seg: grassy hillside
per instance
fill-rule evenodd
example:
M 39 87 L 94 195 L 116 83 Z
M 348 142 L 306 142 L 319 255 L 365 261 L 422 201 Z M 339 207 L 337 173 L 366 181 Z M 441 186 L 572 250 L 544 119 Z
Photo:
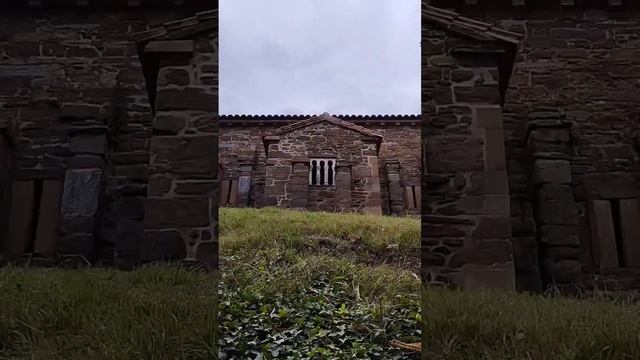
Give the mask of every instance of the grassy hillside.
M 373 216 L 290 211 L 270 208 L 266 209 L 221 209 L 221 243 L 224 292 L 220 304 L 220 333 L 224 359 L 239 358 L 248 353 L 262 353 L 266 358 L 291 359 L 329 359 L 344 358 L 415 359 L 419 357 L 389 347 L 388 342 L 395 338 L 411 341 L 420 341 L 419 307 L 419 221 L 415 219 Z
M 507 293 L 445 291 L 432 289 L 426 292 L 420 312 L 418 269 L 419 223 L 416 219 L 300 212 L 272 209 L 221 209 L 221 280 L 217 286 L 211 277 L 167 266 L 146 268 L 132 273 L 98 269 L 77 271 L 37 269 L 0 269 L 0 359 L 212 359 L 220 348 L 220 359 L 417 359 L 415 355 L 389 348 L 388 340 L 419 341 L 421 318 L 428 359 L 640 359 L 640 306 L 599 300 L 582 301 Z M 216 341 L 213 336 L 215 299 L 219 290 L 220 330 Z

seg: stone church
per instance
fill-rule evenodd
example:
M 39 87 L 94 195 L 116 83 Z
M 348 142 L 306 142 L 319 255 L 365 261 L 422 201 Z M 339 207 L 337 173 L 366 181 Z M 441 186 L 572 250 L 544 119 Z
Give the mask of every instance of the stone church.
M 333 116 L 325 113 L 317 116 L 298 115 L 286 116 L 248 116 L 244 115 L 220 116 L 220 126 L 221 206 L 273 206 L 314 210 L 394 215 L 419 215 L 421 199 L 420 174 L 420 115 L 388 116 Z
M 602 289 L 618 291 L 640 288 L 640 65 L 640 3 L 626 0 L 504 0 L 422 1 L 422 115 L 315 114 L 256 116 L 251 114 L 218 116 L 217 2 L 193 0 L 22 0 L 0 4 L 0 248 L 2 262 L 54 265 L 104 264 L 127 268 L 151 261 L 178 260 L 216 270 L 218 249 L 217 236 L 218 206 L 267 206 L 394 215 L 422 215 L 422 277 L 427 284 L 540 291 L 551 288 L 566 291 Z

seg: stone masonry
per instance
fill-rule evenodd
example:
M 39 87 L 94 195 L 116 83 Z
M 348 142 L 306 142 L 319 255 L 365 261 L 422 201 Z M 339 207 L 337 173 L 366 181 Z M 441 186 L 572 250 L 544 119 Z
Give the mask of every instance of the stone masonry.
M 515 1 L 498 4 L 490 1 L 449 1 L 431 0 L 429 5 L 447 9 L 447 13 L 440 13 L 440 25 L 423 16 L 423 28 L 456 30 L 458 34 L 468 31 L 467 41 L 479 36 L 499 35 L 502 39 L 515 37 L 495 30 L 502 29 L 522 35 L 512 59 L 502 62 L 512 64 L 512 71 L 496 72 L 502 104 L 502 121 L 510 201 L 511 243 L 515 266 L 516 286 L 519 290 L 540 291 L 551 286 L 570 291 L 581 289 L 620 290 L 640 287 L 640 269 L 635 265 L 640 258 L 635 244 L 640 237 L 638 202 L 640 162 L 638 140 L 640 129 L 637 86 L 640 79 L 637 62 L 640 49 L 638 35 L 640 3 L 628 1 Z M 479 88 L 490 78 L 469 64 L 460 69 L 439 71 L 423 68 L 423 82 L 431 84 L 432 103 L 458 101 L 460 93 L 443 91 L 442 85 L 464 81 Z M 423 40 L 423 56 L 436 56 L 440 45 L 446 43 L 442 35 Z M 430 125 L 422 131 L 428 139 L 437 130 Z M 487 100 L 491 89 L 484 87 L 484 93 L 474 98 Z M 433 117 L 427 123 L 444 122 L 445 117 Z M 431 190 L 425 190 L 427 197 L 432 199 Z M 454 45 L 448 51 L 455 57 Z
M 11 169 L 8 180 L 3 171 L 0 183 L 3 197 L 12 200 L 0 205 L 3 221 L 0 225 L 0 257 L 3 261 L 69 265 L 110 264 L 125 268 L 152 261 L 177 260 L 201 264 L 209 269 L 217 267 L 217 181 L 217 11 L 206 11 L 217 7 L 216 3 L 191 0 L 178 3 L 172 1 L 70 2 L 49 0 L 39 2 L 27 1 L 2 4 L 0 40 L 0 125 L 13 130 L 14 141 L 10 151 Z M 0 144 L 0 155 L 7 154 L 4 140 Z
M 217 269 L 217 206 L 278 206 L 333 211 L 358 211 L 390 215 L 416 215 L 422 211 L 423 279 L 427 284 L 541 291 L 552 288 L 567 291 L 600 289 L 621 290 L 640 288 L 640 93 L 640 3 L 623 0 L 550 1 L 422 1 L 422 115 L 253 116 L 231 115 L 217 117 L 217 2 L 195 0 L 109 1 L 20 0 L 0 3 L 0 262 L 74 266 L 92 264 L 131 268 L 143 263 L 171 260 Z M 322 186 L 312 183 L 313 159 L 332 166 L 320 168 L 332 181 Z
M 265 205 L 331 211 L 357 211 L 374 214 L 382 215 L 382 206 L 380 194 L 380 179 L 378 163 L 378 157 L 382 136 L 370 130 L 325 114 L 282 127 L 263 137 L 266 153 L 267 162 L 265 180 Z M 309 184 L 310 161 L 314 158 L 332 158 L 336 165 L 336 182 L 327 186 Z
M 469 19 L 461 18 L 454 14 L 423 4 L 423 88 L 423 122 L 422 135 L 424 148 L 422 186 L 425 191 L 422 207 L 422 257 L 423 279 L 429 284 L 453 285 L 469 288 L 487 286 L 508 289 L 516 288 L 511 239 L 510 202 L 501 105 L 504 101 L 503 88 L 511 71 L 509 65 L 520 38 L 517 34 L 489 27 L 485 33 L 474 31 L 474 26 L 481 26 Z
M 280 188 L 265 188 L 267 172 L 274 170 L 268 162 L 285 161 L 287 166 L 297 166 L 305 178 L 304 184 L 296 184 L 297 190 L 308 184 L 308 159 L 316 157 L 342 157 L 337 163 L 337 181 L 334 187 L 311 187 L 299 193 L 308 200 L 297 199 L 296 202 L 307 201 L 305 206 L 291 207 L 333 211 L 364 211 L 362 197 L 372 192 L 379 193 L 380 200 L 375 200 L 370 212 L 391 215 L 418 215 L 420 210 L 420 201 L 413 200 L 420 197 L 420 156 L 419 115 L 396 116 L 392 115 L 377 116 L 329 115 L 325 114 L 320 116 L 299 115 L 289 116 L 265 116 L 221 115 L 220 162 L 224 169 L 222 190 L 225 195 L 235 189 L 232 184 L 244 178 L 247 184 L 246 193 L 238 192 L 243 187 L 237 186 L 237 199 L 233 204 L 223 202 L 221 206 L 265 206 L 284 205 L 267 192 L 274 191 L 281 196 L 285 179 L 269 181 L 281 181 Z M 301 133 L 291 134 L 302 138 L 300 150 L 277 150 L 276 157 L 267 156 L 268 147 L 263 138 L 290 126 L 298 127 L 305 123 L 324 116 L 341 125 L 331 126 L 330 122 L 326 123 L 329 128 L 308 127 L 302 126 Z M 362 152 L 362 131 L 379 140 L 371 140 L 364 163 Z M 371 170 L 371 177 L 367 180 L 362 179 L 360 173 Z M 350 184 L 347 188 L 337 188 L 343 180 Z M 277 160 L 282 154 L 288 158 Z M 306 141 L 316 135 L 315 141 Z M 295 164 L 289 164 L 295 156 Z M 329 131 L 329 137 L 322 133 Z M 366 186 L 360 184 L 365 180 Z

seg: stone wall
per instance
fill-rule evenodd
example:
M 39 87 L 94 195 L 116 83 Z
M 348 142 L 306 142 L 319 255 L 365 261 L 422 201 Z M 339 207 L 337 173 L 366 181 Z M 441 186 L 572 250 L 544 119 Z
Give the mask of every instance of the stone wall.
M 218 246 L 216 230 L 218 217 L 218 177 L 217 64 L 218 59 L 217 26 L 217 13 L 197 13 L 200 30 L 209 24 L 214 28 L 192 35 L 186 40 L 176 41 L 174 36 L 168 40 L 163 38 L 140 44 L 145 46 L 143 64 L 152 63 L 158 66 L 147 65 L 147 77 L 152 79 L 157 76 L 157 87 L 149 90 L 150 96 L 155 100 L 153 126 L 151 137 L 149 165 L 149 183 L 145 205 L 144 237 L 140 246 L 140 258 L 144 261 L 181 260 L 202 265 L 211 270 L 217 270 Z
M 440 21 L 441 13 L 436 9 L 430 9 L 423 6 L 422 52 L 423 60 L 422 82 L 423 114 L 424 119 L 422 131 L 423 167 L 422 186 L 424 193 L 422 208 L 422 279 L 428 284 L 468 288 L 483 287 L 513 289 L 515 284 L 511 238 L 509 189 L 507 176 L 502 113 L 501 109 L 503 84 L 508 81 L 509 69 L 504 67 L 513 48 L 511 43 L 478 34 L 474 35 L 474 31 L 464 32 L 464 21 L 457 28 L 462 34 L 447 29 L 451 21 Z M 499 39 L 512 37 L 509 33 Z
M 483 8 L 481 12 L 465 6 L 458 9 L 463 14 L 526 34 L 520 46 L 506 98 L 504 119 L 511 194 L 513 238 L 519 284 L 522 289 L 540 289 L 542 282 L 561 285 L 580 276 L 580 268 L 587 273 L 603 273 L 594 251 L 600 244 L 592 230 L 595 222 L 614 222 L 611 205 L 599 215 L 591 205 L 594 200 L 640 199 L 640 156 L 638 144 L 640 129 L 640 112 L 637 105 L 640 100 L 640 37 L 640 10 L 630 2 L 618 8 L 595 3 L 573 7 L 549 6 L 546 11 L 533 9 L 525 11 L 515 8 Z M 552 247 L 546 244 L 550 228 L 536 216 L 536 187 L 531 184 L 531 174 L 541 171 L 550 174 L 570 188 L 571 195 L 565 192 L 565 202 L 575 202 L 576 219 L 571 219 L 573 228 L 567 238 L 565 229 L 554 228 L 551 238 L 564 238 L 572 244 L 559 243 Z M 539 155 L 555 162 L 537 166 L 527 147 L 527 129 L 545 119 L 566 122 L 565 130 L 540 130 L 538 135 L 547 144 L 545 152 L 556 154 Z M 615 249 L 616 236 L 607 235 L 609 244 L 604 247 Z M 546 268 L 547 274 L 539 274 L 538 267 Z M 540 166 L 557 168 L 540 170 Z M 536 259 L 539 248 L 542 259 Z M 565 146 L 564 150 L 557 151 L 558 146 Z
M 319 122 L 279 135 L 277 140 L 270 141 L 265 137 L 268 146 L 265 189 L 265 204 L 289 208 L 305 208 L 319 210 L 332 210 L 357 211 L 381 214 L 380 181 L 378 163 L 378 138 L 370 136 L 327 122 Z M 309 185 L 309 162 L 311 158 L 335 158 L 337 173 L 344 173 L 339 169 L 347 167 L 345 173 L 348 177 L 344 182 L 337 178 L 336 183 L 330 186 Z
M 11 188 L 11 151 L 11 147 L 8 135 L 4 124 L 0 124 L 0 250 L 4 247 L 8 234 L 7 225 L 8 227 L 8 215 L 10 202 Z
M 3 118 L 16 125 L 17 134 L 14 158 L 16 181 L 55 181 L 66 184 L 58 195 L 74 201 L 61 201 L 60 235 L 55 239 L 60 254 L 69 253 L 80 254 L 90 261 L 101 259 L 107 262 L 119 257 L 136 256 L 143 229 L 144 201 L 147 192 L 149 139 L 152 119 L 143 73 L 131 35 L 170 20 L 191 15 L 193 11 L 108 11 L 83 15 L 83 21 L 78 23 L 78 13 L 72 10 L 32 14 L 18 12 L 0 17 L 3 28 L 0 35 L 0 111 Z M 88 205 L 97 198 L 99 202 L 95 208 Z M 22 194 L 13 194 L 18 199 Z
M 379 153 L 378 169 L 380 177 L 382 210 L 386 214 L 419 214 L 419 209 L 406 209 L 404 199 L 406 186 L 419 188 L 420 182 L 420 131 L 417 118 L 413 125 L 404 122 L 396 124 L 392 117 L 387 123 L 367 123 L 366 120 L 354 121 L 355 124 L 363 126 L 383 136 L 383 140 Z M 265 148 L 262 144 L 262 137 L 280 126 L 298 120 L 278 121 L 266 119 L 262 125 L 252 125 L 259 119 L 248 119 L 241 125 L 235 125 L 223 117 L 221 121 L 220 154 L 220 161 L 225 170 L 225 177 L 230 179 L 239 177 L 239 169 L 243 166 L 248 166 L 252 169 L 250 195 L 245 205 L 262 206 L 266 205 L 264 198 L 264 180 L 266 168 Z M 397 196 L 401 201 L 400 210 L 392 211 L 390 207 L 389 191 L 386 176 L 388 170 L 385 165 L 391 160 L 398 160 L 398 188 L 401 193 Z M 310 197 L 317 198 L 321 192 L 311 192 Z M 236 123 L 241 120 L 232 119 Z

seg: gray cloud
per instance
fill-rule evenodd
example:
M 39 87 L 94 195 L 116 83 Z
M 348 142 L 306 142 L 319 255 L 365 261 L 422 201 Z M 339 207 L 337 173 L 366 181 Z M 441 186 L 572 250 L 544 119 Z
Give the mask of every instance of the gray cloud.
M 416 0 L 221 0 L 220 6 L 220 114 L 316 114 L 326 112 L 337 114 L 420 114 L 420 2 Z

